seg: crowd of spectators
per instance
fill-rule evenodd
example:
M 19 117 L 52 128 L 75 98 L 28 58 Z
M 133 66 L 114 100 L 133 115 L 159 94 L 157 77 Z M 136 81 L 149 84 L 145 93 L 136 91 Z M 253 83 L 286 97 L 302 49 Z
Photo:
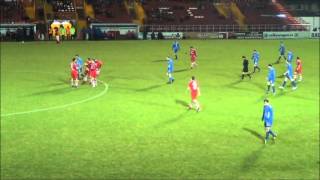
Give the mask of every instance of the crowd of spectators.
M 51 3 L 53 6 L 53 10 L 56 12 L 75 12 L 75 7 L 72 1 L 70 0 L 54 0 L 54 1 L 52 0 Z
M 22 22 L 26 22 L 30 19 L 25 14 L 23 6 L 21 2 L 17 0 L 5 0 L 7 1 L 1 0 L 0 3 L 0 12 L 1 10 L 0 22 L 3 23 Z

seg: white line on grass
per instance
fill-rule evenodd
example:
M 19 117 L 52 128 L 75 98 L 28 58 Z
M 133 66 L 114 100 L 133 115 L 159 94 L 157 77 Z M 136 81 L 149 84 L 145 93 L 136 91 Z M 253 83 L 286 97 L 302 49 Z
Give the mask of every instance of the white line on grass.
M 48 111 L 53 110 L 60 109 L 75 105 L 87 102 L 93 100 L 102 96 L 106 93 L 107 93 L 109 85 L 103 81 L 99 80 L 98 81 L 102 83 L 105 87 L 103 91 L 96 95 L 82 100 L 66 104 L 55 106 L 45 108 L 41 108 L 27 111 L 17 112 L 11 113 L 1 114 L 1 117 L 5 117 L 17 115 L 27 114 L 39 112 Z

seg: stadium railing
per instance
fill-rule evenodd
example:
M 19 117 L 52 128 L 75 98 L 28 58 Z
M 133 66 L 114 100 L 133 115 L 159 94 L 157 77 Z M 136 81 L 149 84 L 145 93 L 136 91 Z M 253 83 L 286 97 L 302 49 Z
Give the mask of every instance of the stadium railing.
M 213 25 L 215 24 L 209 25 L 157 25 L 154 24 L 150 25 L 144 25 L 140 26 L 140 29 L 147 29 L 152 32 L 152 31 L 157 32 L 161 31 L 164 32 L 258 32 L 279 31 L 310 31 L 310 25 L 308 24 L 290 24 L 286 25 L 274 24 L 261 24 L 247 25 L 244 27 L 242 27 L 236 24 L 224 24 L 226 25 L 221 24 Z

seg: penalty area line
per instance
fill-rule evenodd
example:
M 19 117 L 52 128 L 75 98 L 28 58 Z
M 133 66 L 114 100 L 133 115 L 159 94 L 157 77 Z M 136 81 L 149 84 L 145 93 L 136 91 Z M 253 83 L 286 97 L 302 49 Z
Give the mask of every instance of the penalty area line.
M 1 114 L 1 117 L 5 117 L 19 115 L 34 113 L 46 111 L 57 110 L 57 109 L 61 109 L 76 105 L 81 104 L 86 102 L 91 101 L 100 97 L 107 93 L 109 86 L 108 84 L 103 81 L 99 80 L 98 81 L 102 83 L 105 87 L 103 91 L 96 95 L 82 100 L 73 102 L 71 103 L 55 106 L 53 106 L 45 108 L 41 108 L 27 111 L 17 112 L 11 113 Z

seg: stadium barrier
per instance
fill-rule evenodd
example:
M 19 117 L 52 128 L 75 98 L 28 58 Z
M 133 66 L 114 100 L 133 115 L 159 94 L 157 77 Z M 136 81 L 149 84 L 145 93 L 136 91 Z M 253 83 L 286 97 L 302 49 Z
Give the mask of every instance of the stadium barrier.
M 311 32 L 307 31 L 301 32 L 289 31 L 287 32 L 263 32 L 263 39 L 293 39 L 310 38 L 311 36 Z
M 262 39 L 263 37 L 263 32 L 241 32 L 239 33 L 230 33 L 229 36 L 230 39 Z
M 310 37 L 311 38 L 320 38 L 320 32 L 311 32 Z
M 15 24 L 0 24 L 0 35 L 1 41 L 30 41 L 35 39 L 36 28 L 36 24 L 17 23 Z

